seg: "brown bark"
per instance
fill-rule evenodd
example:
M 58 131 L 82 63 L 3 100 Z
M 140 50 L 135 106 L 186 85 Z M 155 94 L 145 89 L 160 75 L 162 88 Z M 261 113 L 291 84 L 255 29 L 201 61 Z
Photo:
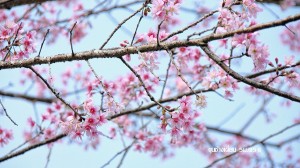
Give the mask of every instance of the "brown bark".
M 42 3 L 50 1 L 56 1 L 54 0 L 0 0 L 0 9 L 10 9 L 17 6 L 26 5 L 40 3 Z

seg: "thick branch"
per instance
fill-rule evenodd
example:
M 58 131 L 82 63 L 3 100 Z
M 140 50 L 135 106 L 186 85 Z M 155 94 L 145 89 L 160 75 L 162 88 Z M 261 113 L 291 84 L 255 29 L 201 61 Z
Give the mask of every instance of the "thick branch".
M 299 20 L 300 18 L 300 14 L 296 14 L 280 20 L 277 20 L 261 24 L 257 24 L 257 25 L 246 28 L 240 29 L 233 31 L 225 33 L 219 34 L 211 34 L 201 38 L 203 42 L 208 42 L 216 40 L 222 39 L 233 36 L 236 34 L 250 33 L 261 30 L 265 29 L 279 26 L 283 26 L 287 24 L 288 23 Z
M 93 50 L 75 53 L 75 55 L 69 54 L 61 54 L 53 56 L 47 57 L 40 57 L 42 58 L 37 57 L 25 60 L 19 61 L 3 62 L 2 60 L 0 63 L 0 69 L 8 69 L 15 68 L 26 67 L 34 65 L 61 62 L 79 60 L 86 60 L 94 58 L 119 58 L 124 55 L 129 54 L 135 54 L 139 52 L 137 51 L 144 52 L 164 50 L 166 48 L 171 49 L 180 47 L 193 46 L 200 46 L 206 43 L 211 41 L 225 38 L 230 37 L 236 34 L 248 33 L 257 31 L 273 27 L 284 25 L 290 22 L 292 22 L 300 19 L 300 14 L 296 15 L 290 16 L 284 19 L 266 23 L 264 24 L 260 24 L 246 28 L 226 33 L 220 34 L 213 34 L 206 36 L 202 38 L 191 40 L 180 40 L 168 42 L 160 43 L 160 45 L 154 44 L 148 44 L 137 47 L 116 48 L 103 50 Z
M 47 103 L 51 103 L 56 99 L 51 98 L 47 98 L 39 97 L 31 96 L 23 94 L 15 93 L 8 92 L 2 91 L 0 91 L 0 95 L 3 96 L 14 98 L 18 98 L 27 100 L 33 102 L 40 102 Z
M 24 5 L 35 4 L 47 2 L 52 1 L 60 1 L 58 0 L 0 0 L 0 9 L 9 9 L 13 7 Z

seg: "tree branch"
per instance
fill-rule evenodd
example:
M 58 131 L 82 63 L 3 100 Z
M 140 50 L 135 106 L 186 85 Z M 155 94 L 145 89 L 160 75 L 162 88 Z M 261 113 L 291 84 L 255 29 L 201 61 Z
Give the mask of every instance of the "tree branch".
M 282 97 L 283 97 L 296 102 L 300 102 L 300 97 L 296 96 L 293 95 L 283 91 L 276 89 L 264 84 L 257 82 L 246 77 L 241 76 L 241 75 L 234 71 L 220 60 L 220 58 L 211 51 L 208 47 L 209 46 L 201 46 L 201 47 L 206 54 L 216 63 L 228 74 L 237 80 L 241 81 L 256 88 L 264 90 L 279 96 Z
M 8 69 L 26 67 L 34 65 L 43 64 L 48 64 L 49 60 L 52 64 L 53 63 L 78 60 L 86 60 L 94 58 L 120 58 L 125 55 L 130 54 L 137 54 L 139 50 L 141 52 L 158 51 L 163 50 L 166 48 L 171 49 L 180 47 L 195 46 L 201 46 L 208 42 L 229 37 L 230 37 L 236 34 L 249 33 L 269 28 L 284 25 L 290 22 L 292 22 L 300 19 L 300 14 L 290 16 L 284 19 L 279 20 L 262 24 L 257 24 L 259 25 L 248 27 L 250 28 L 239 29 L 234 31 L 221 34 L 213 34 L 197 39 L 186 41 L 188 40 L 179 40 L 168 42 L 160 43 L 160 46 L 157 46 L 157 44 L 150 44 L 142 45 L 138 47 L 129 47 L 121 48 L 123 47 L 100 50 L 95 50 L 97 49 L 81 52 L 75 53 L 75 56 L 72 56 L 72 54 L 61 54 L 53 56 L 39 58 L 37 57 L 25 60 L 5 62 L 1 61 L 0 64 L 0 69 Z
M 36 4 L 52 1 L 62 1 L 60 0 L 0 0 L 0 9 L 10 9 L 14 7 L 23 5 Z

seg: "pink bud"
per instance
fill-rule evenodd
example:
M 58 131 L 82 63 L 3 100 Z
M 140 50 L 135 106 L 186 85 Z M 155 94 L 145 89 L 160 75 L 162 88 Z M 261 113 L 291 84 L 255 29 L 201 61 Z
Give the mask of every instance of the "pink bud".
M 269 62 L 268 65 L 272 67 L 274 67 L 273 63 L 271 62 Z

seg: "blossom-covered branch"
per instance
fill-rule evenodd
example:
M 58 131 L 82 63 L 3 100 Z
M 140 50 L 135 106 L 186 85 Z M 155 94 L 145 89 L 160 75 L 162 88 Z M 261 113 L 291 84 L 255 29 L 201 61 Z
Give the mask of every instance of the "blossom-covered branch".
M 201 46 L 208 42 L 219 39 L 226 38 L 232 36 L 236 34 L 248 33 L 257 31 L 273 27 L 281 26 L 293 21 L 300 20 L 300 14 L 290 16 L 284 19 L 270 22 L 264 24 L 260 24 L 246 28 L 226 33 L 220 34 L 214 34 L 206 36 L 202 38 L 186 41 L 188 40 L 181 40 L 169 42 L 160 43 L 160 47 L 155 44 L 148 44 L 137 47 L 115 48 L 108 49 L 104 50 L 95 50 L 97 49 L 82 52 L 74 53 L 74 57 L 72 54 L 61 54 L 53 56 L 43 57 L 38 57 L 32 58 L 25 60 L 20 61 L 0 62 L 0 70 L 3 69 L 19 68 L 24 67 L 42 64 L 70 61 L 81 60 L 85 60 L 95 58 L 119 58 L 125 55 L 130 54 L 136 54 L 139 52 L 144 52 L 164 50 L 166 48 L 171 49 L 180 47 L 191 46 Z

